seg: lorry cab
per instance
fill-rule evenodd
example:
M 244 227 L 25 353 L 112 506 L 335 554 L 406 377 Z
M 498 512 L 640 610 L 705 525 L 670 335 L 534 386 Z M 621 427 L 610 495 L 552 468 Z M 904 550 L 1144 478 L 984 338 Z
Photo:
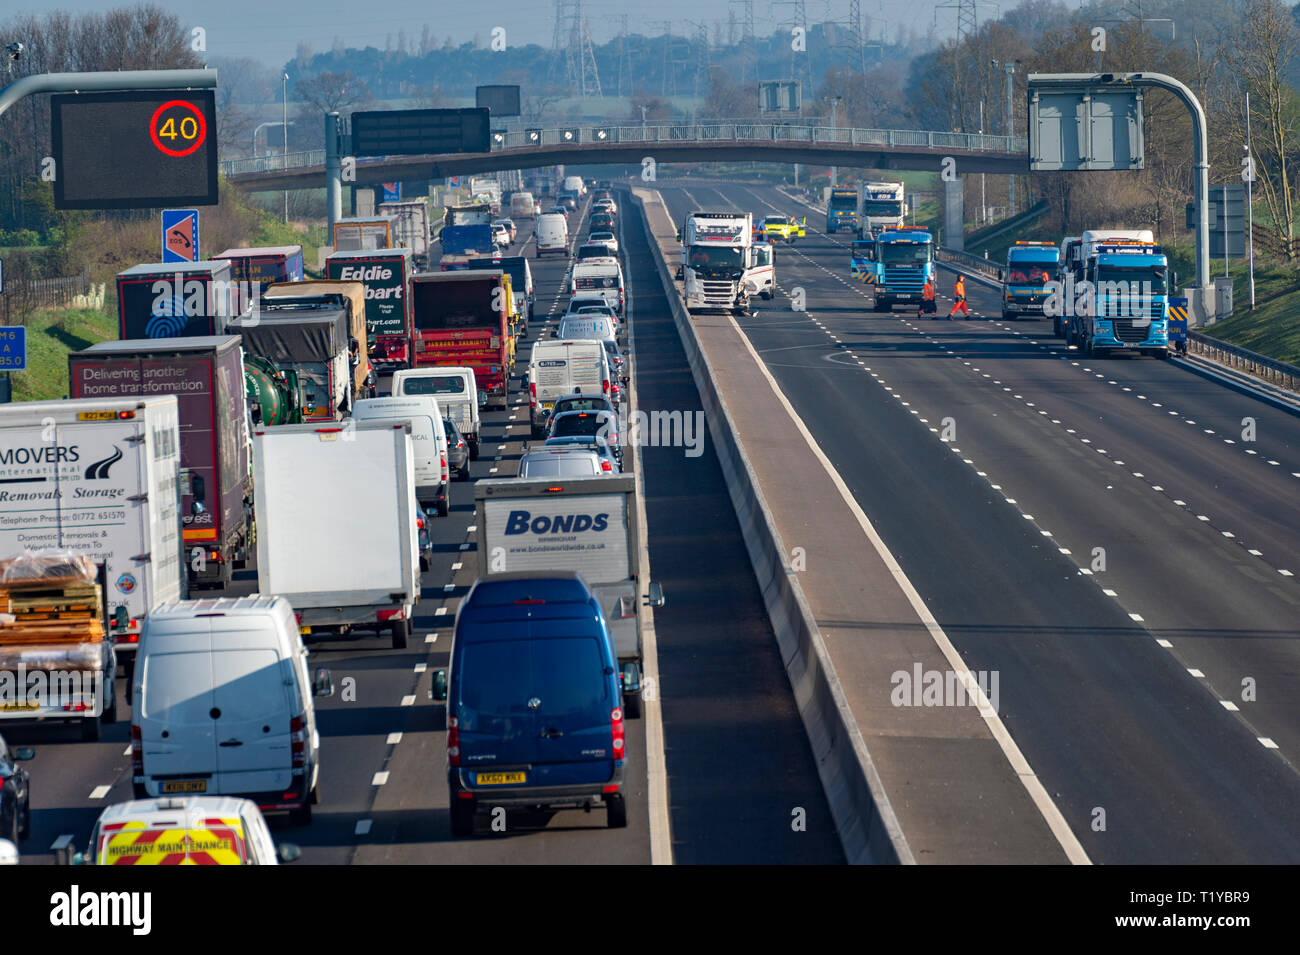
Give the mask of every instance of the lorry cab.
M 933 311 L 933 300 L 925 298 L 924 288 L 927 281 L 934 282 L 933 238 L 925 227 L 899 227 L 883 231 L 877 235 L 874 268 L 874 311 L 891 311 L 894 305 L 921 303 L 926 311 Z
M 435 507 L 439 516 L 447 516 L 449 512 L 449 491 L 450 477 L 446 431 L 443 422 L 443 414 L 437 398 L 433 394 L 409 395 L 398 397 L 374 398 L 359 400 L 353 410 L 353 417 L 358 420 L 373 421 L 409 421 L 415 458 L 416 499 L 421 506 Z
M 1024 315 L 1041 316 L 1052 291 L 1049 285 L 1054 279 L 1058 269 L 1060 252 L 1054 243 L 1022 240 L 1009 247 L 1003 277 L 1003 320 L 1010 320 Z
M 454 836 L 470 836 L 479 807 L 606 808 L 608 828 L 626 827 L 626 806 L 622 790 L 626 757 L 622 686 L 617 660 L 601 606 L 581 575 L 573 571 L 535 571 L 489 575 L 476 581 L 457 613 L 449 671 L 443 675 L 447 720 L 447 776 L 451 799 L 451 831 Z
M 264 810 L 288 810 L 294 823 L 310 823 L 319 772 L 319 742 L 313 698 L 333 693 L 328 670 L 309 676 L 307 658 L 292 607 L 283 597 L 254 595 L 249 597 L 170 601 L 154 608 L 146 619 L 132 689 L 132 737 L 133 783 L 136 799 L 195 794 L 244 796 Z
M 1167 255 L 1160 246 L 1145 241 L 1120 238 L 1096 242 L 1092 247 L 1085 274 L 1093 293 L 1093 303 L 1070 327 L 1069 343 L 1078 346 L 1086 357 L 1103 356 L 1122 351 L 1130 351 L 1163 359 L 1169 357 L 1168 319 L 1169 315 L 1169 290 L 1176 285 L 1176 276 L 1170 272 Z
M 451 419 L 470 446 L 470 459 L 477 460 L 480 452 L 480 427 L 479 394 L 473 369 L 468 367 L 440 366 L 403 370 L 394 373 L 391 386 L 393 397 L 422 396 L 434 396 L 444 416 Z

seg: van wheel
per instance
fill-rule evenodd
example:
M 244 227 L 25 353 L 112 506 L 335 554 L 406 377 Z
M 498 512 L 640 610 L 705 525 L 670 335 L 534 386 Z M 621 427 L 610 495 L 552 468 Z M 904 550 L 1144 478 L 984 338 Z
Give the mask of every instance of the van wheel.
M 613 829 L 627 828 L 627 814 L 624 796 L 620 792 L 604 796 L 607 808 L 607 827 Z
M 107 685 L 108 702 L 106 705 L 101 718 L 104 724 L 111 725 L 117 721 L 117 702 L 115 689 L 115 685 L 112 679 L 109 679 Z
M 401 650 L 406 648 L 408 643 L 409 627 L 409 621 L 403 620 L 398 621 L 393 621 L 390 625 L 390 632 L 392 643 L 393 650 Z
M 637 719 L 642 717 L 643 713 L 642 701 L 640 692 L 626 694 L 624 698 L 624 709 L 626 717 L 630 719 Z
M 456 837 L 468 837 L 473 835 L 473 828 L 475 808 L 472 800 L 453 799 L 450 811 L 450 826 L 452 835 Z
M 320 790 L 319 778 L 316 785 L 312 789 L 309 795 L 309 800 L 311 805 L 319 805 L 320 803 L 319 788 Z
M 81 736 L 83 741 L 91 742 L 100 740 L 101 736 L 101 717 L 92 717 L 81 720 Z
M 437 502 L 436 509 L 438 516 L 443 517 L 447 517 L 449 514 L 449 499 L 445 496 Z
M 133 783 L 133 798 L 138 800 L 149 798 L 146 786 L 143 784 Z
M 289 821 L 291 825 L 298 826 L 310 825 L 312 818 L 312 806 L 310 800 L 298 808 L 289 810 Z

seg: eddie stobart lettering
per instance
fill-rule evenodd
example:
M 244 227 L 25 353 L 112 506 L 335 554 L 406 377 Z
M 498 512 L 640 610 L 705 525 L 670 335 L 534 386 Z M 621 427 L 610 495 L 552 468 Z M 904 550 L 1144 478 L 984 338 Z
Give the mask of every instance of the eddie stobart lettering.
M 589 530 L 601 532 L 608 528 L 609 515 L 605 513 L 592 515 L 584 514 L 547 516 L 543 515 L 533 518 L 529 511 L 522 510 L 512 510 L 508 516 L 504 533 L 508 536 L 530 532 L 537 535 L 578 533 Z

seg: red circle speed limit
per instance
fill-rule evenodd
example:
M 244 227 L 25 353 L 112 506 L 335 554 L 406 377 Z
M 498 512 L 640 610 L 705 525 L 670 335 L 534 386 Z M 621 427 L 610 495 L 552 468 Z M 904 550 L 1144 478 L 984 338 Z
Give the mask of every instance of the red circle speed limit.
M 206 124 L 202 111 L 191 103 L 181 100 L 171 100 L 160 105 L 153 114 L 150 124 L 150 133 L 153 143 L 161 152 L 174 157 L 188 156 L 200 148 L 206 139 Z M 187 115 L 182 115 L 174 110 L 183 110 Z

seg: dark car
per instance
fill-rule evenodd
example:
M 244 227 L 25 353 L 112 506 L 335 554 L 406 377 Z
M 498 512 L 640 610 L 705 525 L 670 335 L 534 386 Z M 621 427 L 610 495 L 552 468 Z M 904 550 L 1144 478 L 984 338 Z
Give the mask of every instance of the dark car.
M 443 418 L 448 450 L 448 467 L 454 478 L 462 481 L 469 480 L 470 474 L 470 448 L 450 418 Z
M 31 748 L 20 748 L 12 753 L 4 740 L 0 736 L 0 838 L 10 839 L 17 847 L 20 840 L 25 839 L 30 835 L 30 793 L 28 772 L 15 764 L 20 761 L 30 760 L 35 755 Z
M 615 214 L 606 212 L 596 212 L 590 218 L 590 231 L 613 231 L 616 227 L 616 218 Z
M 433 544 L 429 529 L 429 519 L 423 508 L 417 502 L 416 509 L 417 517 L 418 539 L 420 567 L 421 572 L 426 572 L 432 567 L 433 553 Z
M 603 395 L 591 395 L 574 393 L 557 399 L 552 408 L 552 415 L 557 415 L 570 411 L 607 411 L 612 413 L 616 410 L 608 398 Z
M 473 835 L 475 813 L 500 807 L 541 810 L 606 808 L 608 828 L 624 828 L 628 820 L 623 788 L 626 759 L 623 699 L 618 661 L 600 604 L 582 577 L 573 571 L 501 573 L 475 582 L 456 616 L 449 671 L 435 673 L 434 697 L 446 700 L 446 743 L 451 832 L 455 836 Z

